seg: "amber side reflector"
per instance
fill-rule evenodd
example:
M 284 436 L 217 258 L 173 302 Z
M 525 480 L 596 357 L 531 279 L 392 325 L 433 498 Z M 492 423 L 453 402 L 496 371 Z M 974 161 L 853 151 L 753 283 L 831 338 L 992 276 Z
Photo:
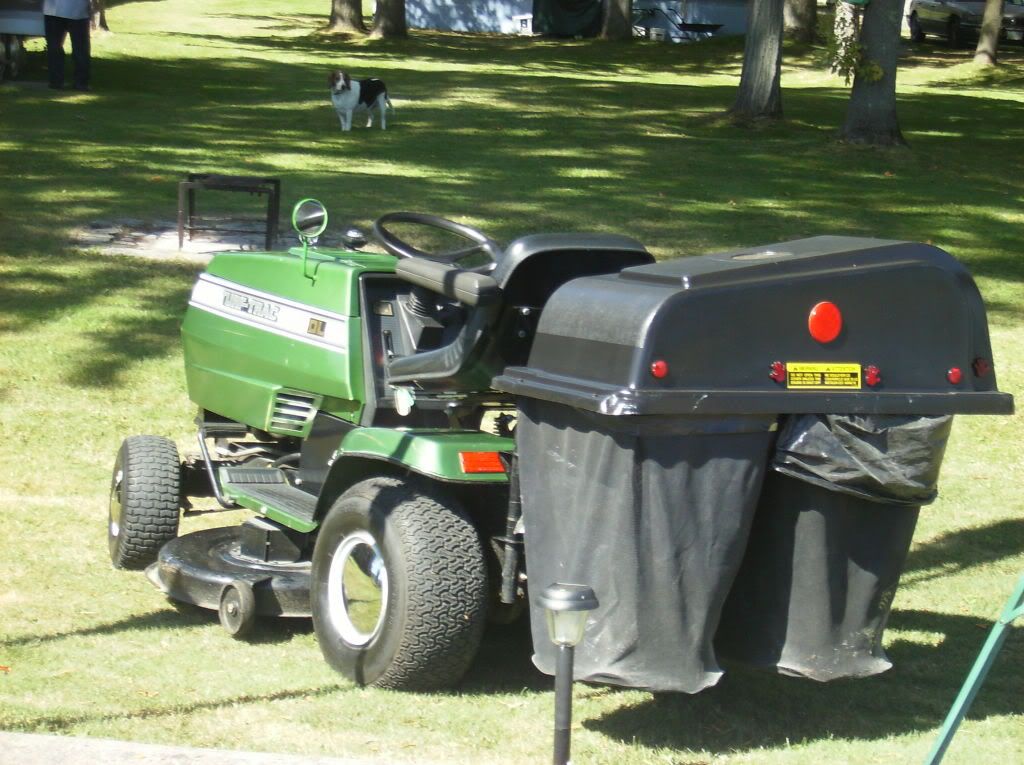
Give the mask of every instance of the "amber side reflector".
M 505 469 L 498 452 L 470 452 L 459 452 L 460 461 L 462 472 L 469 474 L 480 473 L 504 473 Z

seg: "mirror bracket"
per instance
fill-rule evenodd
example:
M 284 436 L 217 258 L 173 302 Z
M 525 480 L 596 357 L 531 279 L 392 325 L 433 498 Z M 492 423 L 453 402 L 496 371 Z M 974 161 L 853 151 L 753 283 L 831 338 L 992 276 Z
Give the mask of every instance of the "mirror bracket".
M 308 269 L 308 254 L 310 245 L 315 246 L 318 239 L 327 228 L 328 216 L 325 206 L 318 200 L 306 197 L 295 204 L 292 215 L 292 224 L 303 246 L 302 259 L 303 276 L 316 283 L 318 264 L 314 267 L 312 275 Z

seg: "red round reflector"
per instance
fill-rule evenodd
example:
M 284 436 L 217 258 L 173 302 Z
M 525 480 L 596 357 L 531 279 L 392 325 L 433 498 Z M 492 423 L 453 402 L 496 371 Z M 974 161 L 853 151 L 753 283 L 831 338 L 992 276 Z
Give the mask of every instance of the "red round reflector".
M 815 340 L 821 343 L 829 343 L 836 339 L 842 330 L 842 316 L 837 306 L 829 301 L 821 301 L 812 308 L 808 317 L 808 328 L 811 335 Z
M 955 385 L 959 384 L 962 380 L 963 376 L 961 369 L 957 367 L 953 367 L 948 370 L 947 375 L 947 379 L 951 384 Z
M 667 362 L 663 360 L 655 360 L 650 367 L 650 372 L 652 376 L 658 379 L 663 379 L 668 375 L 669 369 Z

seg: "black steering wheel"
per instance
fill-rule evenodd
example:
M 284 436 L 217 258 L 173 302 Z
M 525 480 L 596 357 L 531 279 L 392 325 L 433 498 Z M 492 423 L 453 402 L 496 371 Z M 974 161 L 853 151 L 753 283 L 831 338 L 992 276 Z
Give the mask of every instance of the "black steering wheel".
M 392 212 L 379 217 L 373 224 L 373 232 L 387 252 L 399 258 L 420 258 L 451 265 L 473 253 L 484 252 L 494 264 L 501 258 L 503 250 L 499 244 L 475 228 L 444 218 L 430 214 L 407 212 Z M 400 239 L 385 227 L 394 223 L 402 223 L 418 225 L 442 230 L 474 242 L 470 247 L 438 253 L 426 252 L 415 247 Z

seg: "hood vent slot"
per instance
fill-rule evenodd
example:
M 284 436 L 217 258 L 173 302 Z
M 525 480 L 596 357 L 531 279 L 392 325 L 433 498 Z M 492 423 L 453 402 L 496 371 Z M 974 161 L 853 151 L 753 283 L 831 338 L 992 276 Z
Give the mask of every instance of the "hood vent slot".
M 277 392 L 275 399 L 268 429 L 271 433 L 285 435 L 304 437 L 308 435 L 313 420 L 322 402 L 322 396 L 299 391 L 283 389 Z

